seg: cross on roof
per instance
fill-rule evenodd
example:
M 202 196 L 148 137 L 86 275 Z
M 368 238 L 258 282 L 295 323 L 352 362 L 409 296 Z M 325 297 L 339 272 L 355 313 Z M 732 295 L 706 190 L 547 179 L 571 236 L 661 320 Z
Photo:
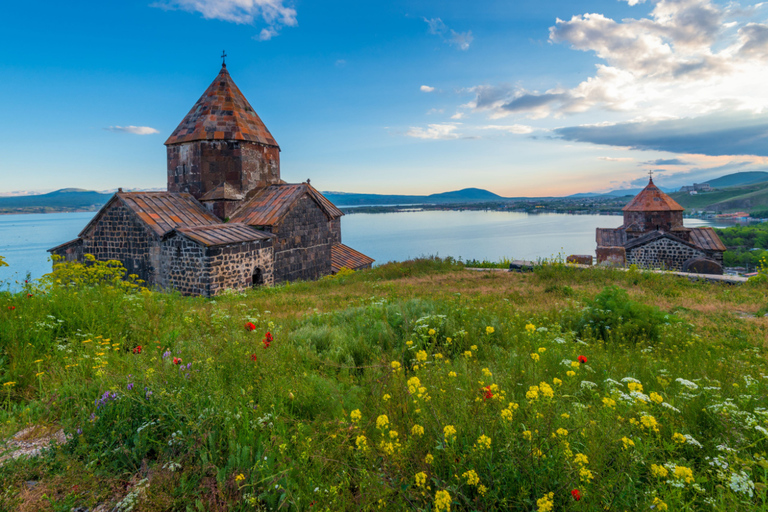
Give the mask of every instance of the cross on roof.
M 652 180 L 653 174 L 653 170 L 649 170 L 648 173 L 651 180 Z
M 223 50 L 221 58 L 222 58 L 222 66 L 225 67 L 226 67 L 226 63 L 225 60 L 227 56 L 224 50 Z

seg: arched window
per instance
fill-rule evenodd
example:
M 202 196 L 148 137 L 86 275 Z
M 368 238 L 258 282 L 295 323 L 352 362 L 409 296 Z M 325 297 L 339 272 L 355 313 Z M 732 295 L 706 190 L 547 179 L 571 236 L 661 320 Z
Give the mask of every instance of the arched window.
M 263 274 L 262 269 L 258 267 L 254 269 L 252 277 L 252 287 L 256 287 L 261 286 L 264 284 L 264 278 Z

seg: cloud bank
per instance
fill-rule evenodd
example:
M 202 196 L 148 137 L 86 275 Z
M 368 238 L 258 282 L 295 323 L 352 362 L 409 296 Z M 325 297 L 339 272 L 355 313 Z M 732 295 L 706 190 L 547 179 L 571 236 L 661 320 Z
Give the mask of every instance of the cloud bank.
M 296 10 L 286 4 L 286 0 L 161 0 L 151 5 L 168 10 L 180 10 L 199 13 L 206 19 L 213 19 L 240 24 L 255 24 L 258 19 L 267 24 L 254 39 L 266 41 L 279 34 L 279 30 L 284 26 L 297 26 Z

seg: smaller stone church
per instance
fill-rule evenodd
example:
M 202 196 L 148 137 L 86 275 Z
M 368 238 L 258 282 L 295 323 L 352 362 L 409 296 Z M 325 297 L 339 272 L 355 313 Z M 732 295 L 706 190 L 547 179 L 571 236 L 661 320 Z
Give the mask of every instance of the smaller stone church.
M 289 184 L 281 179 L 279 145 L 234 82 L 224 63 L 219 74 L 167 140 L 167 192 L 117 192 L 84 228 L 76 239 L 49 250 L 69 261 L 82 261 L 87 253 L 99 260 L 119 260 L 130 274 L 135 274 L 149 286 L 175 290 L 187 295 L 213 296 L 227 289 L 239 290 L 301 279 L 310 280 L 337 272 L 342 268 L 357 270 L 371 267 L 374 260 L 342 243 L 340 218 L 344 214 L 308 182 Z
M 727 249 L 711 227 L 686 228 L 683 224 L 683 207 L 654 185 L 651 177 L 648 185 L 623 208 L 624 225 L 614 229 L 597 228 L 596 233 L 598 263 L 622 266 L 634 264 L 642 268 L 657 268 L 688 272 L 712 274 L 722 274 L 723 252 Z

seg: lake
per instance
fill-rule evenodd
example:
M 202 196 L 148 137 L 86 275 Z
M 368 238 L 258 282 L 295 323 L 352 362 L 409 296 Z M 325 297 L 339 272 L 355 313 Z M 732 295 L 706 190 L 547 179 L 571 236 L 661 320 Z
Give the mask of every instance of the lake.
M 489 211 L 411 211 L 379 214 L 350 214 L 342 218 L 342 242 L 376 259 L 377 264 L 432 255 L 459 258 L 497 261 L 502 258 L 535 260 L 559 255 L 582 254 L 595 254 L 595 231 L 596 227 L 613 228 L 622 225 L 622 216 L 594 215 L 543 214 Z M 15 281 L 23 281 L 28 273 L 34 279 L 50 271 L 47 249 L 75 238 L 93 216 L 94 212 L 73 213 L 0 215 L 0 255 L 5 257 L 10 267 L 0 268 L 0 282 L 8 284 L 15 288 Z M 712 225 L 704 221 L 686 218 L 685 225 L 689 227 Z

